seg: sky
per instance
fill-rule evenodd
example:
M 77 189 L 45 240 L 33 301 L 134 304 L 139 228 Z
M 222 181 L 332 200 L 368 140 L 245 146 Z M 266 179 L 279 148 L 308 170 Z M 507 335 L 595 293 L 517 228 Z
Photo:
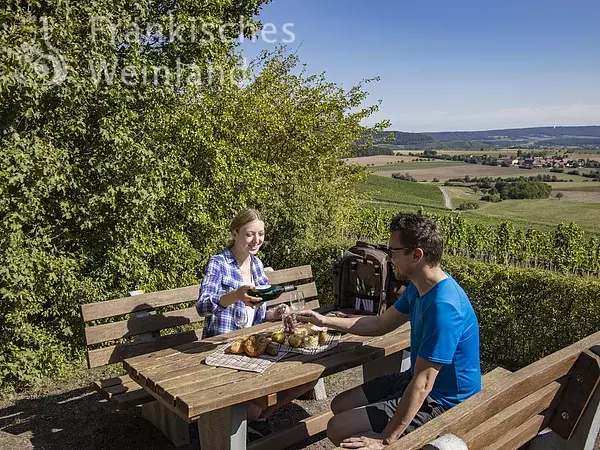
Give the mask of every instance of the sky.
M 326 73 L 327 79 L 348 88 L 367 78 L 381 76 L 380 82 L 365 85 L 369 94 L 368 105 L 382 100 L 380 111 L 371 117 L 366 124 L 389 118 L 392 130 L 420 132 L 427 131 L 476 130 L 561 125 L 600 125 L 600 0 L 339 0 L 275 0 L 263 7 L 258 19 L 273 32 L 253 42 L 244 41 L 240 47 L 245 57 L 250 58 L 283 44 L 298 55 L 310 73 Z

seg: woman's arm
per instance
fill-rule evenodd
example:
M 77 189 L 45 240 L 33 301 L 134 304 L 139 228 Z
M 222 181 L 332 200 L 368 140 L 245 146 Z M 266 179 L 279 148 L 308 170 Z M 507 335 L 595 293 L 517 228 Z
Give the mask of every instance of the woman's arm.
M 196 308 L 199 315 L 203 317 L 215 314 L 223 310 L 226 306 L 220 304 L 220 298 L 229 295 L 227 294 L 221 296 L 220 294 L 223 272 L 221 259 L 217 256 L 213 256 L 208 262 L 199 292 L 199 297 L 196 304 Z

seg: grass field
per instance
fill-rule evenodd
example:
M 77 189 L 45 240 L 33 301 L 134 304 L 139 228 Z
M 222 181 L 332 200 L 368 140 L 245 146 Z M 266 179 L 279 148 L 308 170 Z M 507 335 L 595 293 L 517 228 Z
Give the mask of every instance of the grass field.
M 484 203 L 480 209 L 462 213 L 468 216 L 482 216 L 500 219 L 506 219 L 525 223 L 537 228 L 541 225 L 552 228 L 561 222 L 574 222 L 587 232 L 600 235 L 600 203 L 586 203 L 552 199 L 541 199 L 539 200 L 506 200 L 499 203 Z
M 567 192 L 562 200 L 553 199 L 535 200 L 506 200 L 496 204 L 480 201 L 481 193 L 475 193 L 470 188 L 441 186 L 451 196 L 453 208 L 466 201 L 479 202 L 480 209 L 460 213 L 471 222 L 489 225 L 496 225 L 508 220 L 513 222 L 515 226 L 525 229 L 532 227 L 542 231 L 551 231 L 561 222 L 576 222 L 587 234 L 600 236 L 600 203 L 577 201 L 570 201 Z M 361 192 L 378 192 L 373 195 L 373 200 L 389 203 L 372 205 L 386 210 L 414 212 L 421 206 L 436 213 L 450 212 L 444 206 L 443 196 L 437 185 L 432 183 L 417 183 L 391 179 L 370 175 L 368 181 L 359 188 Z M 579 191 L 572 191 L 574 195 Z
M 387 202 L 412 206 L 420 206 L 439 209 L 445 209 L 443 195 L 436 185 L 406 181 L 382 177 L 375 175 L 369 175 L 367 181 L 358 187 L 358 192 L 371 194 L 371 198 L 376 201 L 383 202 Z
M 547 183 L 552 186 L 554 190 L 569 191 L 573 191 L 600 192 L 600 182 L 582 182 L 564 183 L 560 182 L 558 183 Z
M 376 170 L 374 171 L 385 170 L 406 171 L 422 169 L 427 169 L 443 167 L 463 166 L 466 164 L 463 162 L 449 161 L 438 160 L 436 161 L 413 161 L 397 164 L 389 164 L 371 167 L 368 167 L 370 171 Z

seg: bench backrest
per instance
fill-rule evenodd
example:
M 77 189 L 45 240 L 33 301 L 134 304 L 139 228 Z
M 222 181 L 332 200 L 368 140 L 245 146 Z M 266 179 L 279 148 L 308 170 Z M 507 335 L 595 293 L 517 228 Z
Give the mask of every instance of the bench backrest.
M 201 327 L 185 331 L 181 327 L 204 321 L 203 317 L 199 316 L 194 305 L 190 306 L 198 297 L 200 284 L 191 286 L 99 302 L 81 305 L 81 313 L 85 328 L 85 337 L 88 348 L 87 358 L 89 368 L 120 362 L 124 359 L 161 349 L 183 344 L 201 339 L 202 333 Z M 311 265 L 305 265 L 266 273 L 271 284 L 296 284 L 299 291 L 304 294 L 306 308 L 313 309 L 319 307 L 316 285 L 313 280 Z M 277 299 L 266 304 L 271 306 L 289 301 L 292 293 L 284 293 Z M 116 318 L 113 322 L 97 324 L 97 321 L 105 322 L 111 318 Z M 175 306 L 182 309 L 160 311 L 165 308 L 171 309 Z M 133 342 L 125 342 L 132 339 L 137 339 Z

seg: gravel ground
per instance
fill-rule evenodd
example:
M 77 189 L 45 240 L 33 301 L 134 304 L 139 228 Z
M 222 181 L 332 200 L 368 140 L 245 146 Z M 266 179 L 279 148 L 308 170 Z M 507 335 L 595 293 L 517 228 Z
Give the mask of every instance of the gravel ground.
M 32 391 L 0 404 L 0 450 L 44 449 L 49 450 L 82 449 L 115 450 L 144 449 L 175 449 L 158 430 L 142 418 L 140 407 L 118 412 L 89 386 L 94 373 L 84 372 L 79 379 L 60 386 L 47 386 L 44 391 Z M 362 372 L 359 367 L 329 377 L 325 380 L 328 397 L 325 401 L 297 400 L 283 408 L 271 419 L 275 431 L 309 416 L 329 410 L 331 399 L 338 393 L 362 383 Z M 335 448 L 322 432 L 308 440 L 292 446 L 289 450 L 327 450 Z M 190 446 L 180 447 L 180 450 L 198 449 L 197 428 L 191 426 L 192 442 Z M 596 443 L 595 450 L 600 450 L 600 439 Z
M 32 391 L 0 404 L 0 450 L 42 449 L 47 450 L 86 449 L 110 450 L 149 449 L 175 449 L 162 434 L 141 416 L 141 407 L 118 411 L 98 395 L 90 385 L 92 378 L 83 375 L 79 380 L 70 381 L 68 386 L 49 386 L 43 391 Z M 275 431 L 312 415 L 328 410 L 332 398 L 338 393 L 362 383 L 362 370 L 357 368 L 326 378 L 328 398 L 324 401 L 298 400 L 283 408 L 271 418 Z M 321 450 L 335 448 L 323 433 L 290 448 L 295 449 Z M 198 435 L 196 427 L 191 426 L 192 445 L 179 448 L 185 450 L 198 447 Z

